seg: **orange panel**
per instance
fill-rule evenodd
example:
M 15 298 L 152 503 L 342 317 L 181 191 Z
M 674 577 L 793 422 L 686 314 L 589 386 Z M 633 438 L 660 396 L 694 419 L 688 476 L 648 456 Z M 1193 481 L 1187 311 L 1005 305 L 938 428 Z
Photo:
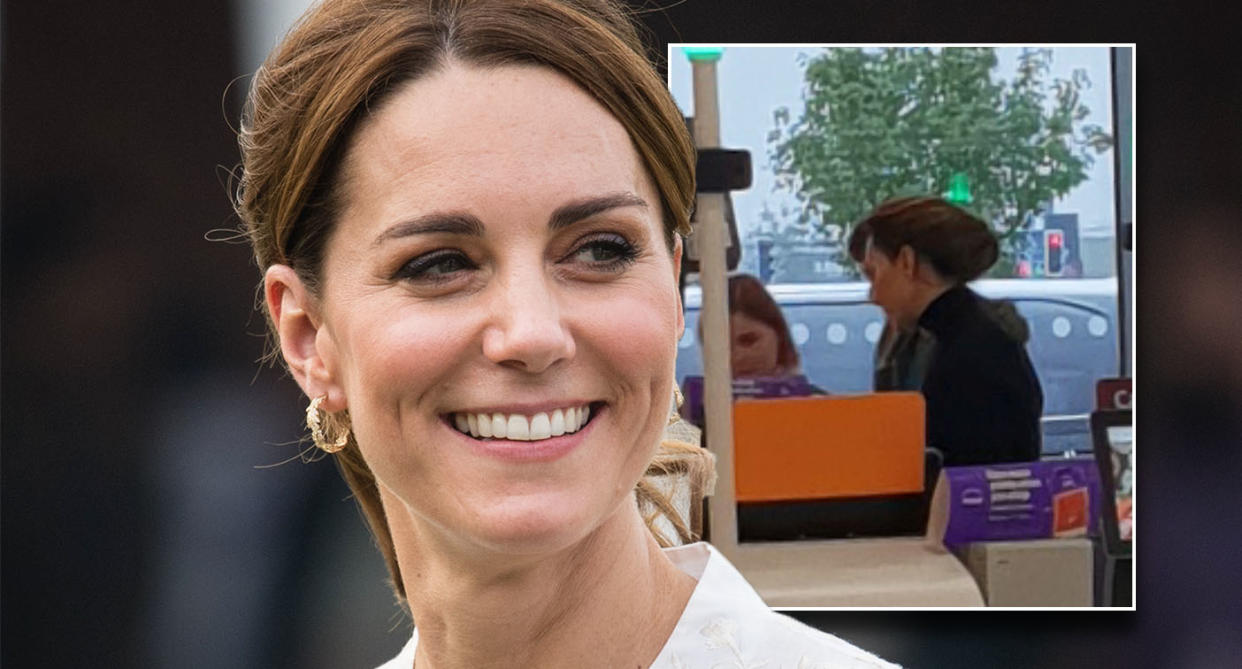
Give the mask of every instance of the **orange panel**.
M 925 421 L 924 398 L 918 393 L 903 392 L 847 396 L 736 400 L 733 410 L 736 497 L 739 502 L 816 499 L 920 492 L 923 488 Z

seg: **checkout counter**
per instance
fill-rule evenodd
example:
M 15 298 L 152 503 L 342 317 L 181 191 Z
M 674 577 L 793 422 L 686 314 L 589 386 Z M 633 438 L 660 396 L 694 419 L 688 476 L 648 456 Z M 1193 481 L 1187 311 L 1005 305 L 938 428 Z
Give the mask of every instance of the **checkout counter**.
M 1083 607 L 1092 605 L 1092 543 L 1084 536 L 1022 541 L 953 542 L 946 548 L 949 483 L 924 448 L 924 402 L 919 393 L 886 393 L 869 395 L 738 399 L 732 407 L 733 493 L 737 509 L 734 543 L 723 546 L 708 517 L 708 537 L 735 565 L 771 607 Z

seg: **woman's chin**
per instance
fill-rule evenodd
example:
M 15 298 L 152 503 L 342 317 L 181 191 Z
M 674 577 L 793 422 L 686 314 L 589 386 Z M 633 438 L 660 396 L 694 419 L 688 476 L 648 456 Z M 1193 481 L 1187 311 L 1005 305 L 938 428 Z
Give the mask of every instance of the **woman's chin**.
M 476 543 L 494 552 L 518 555 L 538 555 L 554 553 L 570 548 L 597 530 L 611 514 L 599 508 L 589 509 L 580 496 L 573 500 L 563 494 L 550 493 L 542 495 L 526 495 L 519 499 L 510 499 L 482 510 L 475 516 L 472 531 Z

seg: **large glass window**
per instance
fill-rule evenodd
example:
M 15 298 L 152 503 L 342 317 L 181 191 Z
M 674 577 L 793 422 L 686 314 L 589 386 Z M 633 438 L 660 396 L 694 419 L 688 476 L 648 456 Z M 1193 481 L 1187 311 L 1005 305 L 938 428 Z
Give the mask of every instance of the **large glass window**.
M 883 199 L 904 194 L 940 194 L 974 211 L 992 225 L 1002 244 L 1002 259 L 972 288 L 988 297 L 1012 300 L 1032 332 L 1028 347 L 1045 393 L 1044 452 L 1091 449 L 1087 414 L 1093 409 L 1095 381 L 1119 375 L 1113 80 L 1109 47 L 1007 47 L 879 48 L 749 46 L 727 48 L 717 66 L 721 140 L 724 147 L 750 150 L 754 168 L 753 187 L 731 194 L 741 246 L 738 271 L 760 277 L 781 305 L 810 382 L 832 393 L 866 392 L 872 388 L 872 355 L 883 328 L 883 314 L 867 300 L 868 287 L 843 247 L 852 225 Z M 678 378 L 702 372 L 697 333 L 699 293 L 691 276 L 686 297 L 688 327 L 678 358 Z M 669 58 L 670 89 L 687 116 L 694 116 L 690 62 L 674 47 Z

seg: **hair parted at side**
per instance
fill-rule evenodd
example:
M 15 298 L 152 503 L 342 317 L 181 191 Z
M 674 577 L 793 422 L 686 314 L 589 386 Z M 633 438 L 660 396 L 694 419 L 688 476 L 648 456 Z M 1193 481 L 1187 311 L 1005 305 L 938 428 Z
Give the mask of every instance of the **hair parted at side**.
M 857 262 L 863 262 L 867 242 L 890 258 L 895 257 L 903 246 L 910 246 L 917 255 L 929 262 L 941 277 L 956 284 L 972 281 L 988 270 L 998 259 L 999 249 L 997 239 L 985 222 L 964 210 L 940 198 L 923 196 L 896 198 L 885 201 L 855 226 L 848 242 L 849 255 Z
M 239 133 L 242 167 L 234 204 L 262 272 L 276 263 L 291 266 L 314 296 L 321 293 L 324 249 L 341 210 L 342 161 L 359 127 L 396 89 L 453 61 L 479 66 L 532 65 L 547 67 L 567 77 L 593 97 L 625 127 L 660 196 L 667 242 L 672 249 L 674 234 L 688 234 L 695 191 L 694 174 L 695 152 L 681 113 L 647 58 L 628 9 L 612 0 L 322 0 L 305 13 L 254 75 Z M 336 458 L 345 479 L 353 490 L 388 565 L 398 597 L 404 599 L 404 589 L 375 479 L 352 438 Z M 711 480 L 711 457 L 705 450 L 663 445 L 647 474 L 655 476 L 684 468 L 698 483 Z M 669 500 L 651 498 L 659 490 L 642 482 L 636 488 L 641 506 L 670 510 Z M 689 536 L 681 519 L 670 518 L 684 541 Z M 328 419 L 348 422 L 347 411 Z M 268 355 L 278 359 L 277 346 Z M 269 332 L 275 332 L 268 312 Z M 683 463 L 671 468 L 671 458 Z

